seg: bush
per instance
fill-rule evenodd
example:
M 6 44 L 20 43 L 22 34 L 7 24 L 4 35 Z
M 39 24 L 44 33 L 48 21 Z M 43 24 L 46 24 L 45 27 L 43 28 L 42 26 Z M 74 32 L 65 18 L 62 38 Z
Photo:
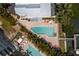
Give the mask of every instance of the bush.
M 6 12 L 8 11 L 2 7 L 0 7 L 0 16 L 4 18 L 6 22 L 7 20 L 11 25 L 15 25 L 16 21 L 10 14 L 11 13 Z
M 21 25 L 21 29 L 20 30 L 24 32 L 28 32 L 28 31 L 25 27 Z
M 66 37 L 73 37 L 74 33 L 74 28 L 72 24 L 67 25 L 61 26 L 64 28 L 62 28 L 65 33 L 66 33 Z

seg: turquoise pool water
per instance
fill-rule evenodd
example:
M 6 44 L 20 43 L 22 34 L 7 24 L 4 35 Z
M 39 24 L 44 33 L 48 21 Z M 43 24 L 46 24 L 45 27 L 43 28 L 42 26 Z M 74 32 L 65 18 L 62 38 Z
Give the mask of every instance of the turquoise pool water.
M 37 34 L 45 34 L 49 36 L 50 38 L 50 36 L 54 36 L 55 31 L 54 27 L 43 26 L 40 26 L 36 27 L 32 27 L 32 31 Z
M 31 56 L 42 56 L 39 51 L 35 49 L 32 45 L 28 45 L 30 46 L 25 50 L 29 52 L 27 53 Z

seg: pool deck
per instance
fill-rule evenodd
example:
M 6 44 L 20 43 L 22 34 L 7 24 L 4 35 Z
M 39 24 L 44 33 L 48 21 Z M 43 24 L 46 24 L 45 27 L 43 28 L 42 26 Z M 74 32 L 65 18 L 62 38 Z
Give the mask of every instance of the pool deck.
M 29 30 L 31 31 L 31 28 L 35 26 L 50 26 L 55 28 L 56 37 L 55 35 L 55 37 L 49 37 L 46 35 L 39 35 L 44 38 L 46 38 L 44 39 L 52 44 L 52 46 L 57 47 L 59 47 L 58 34 L 58 24 L 54 22 L 52 24 L 46 23 L 45 23 L 42 21 L 30 21 L 18 19 L 18 22 L 24 26 Z

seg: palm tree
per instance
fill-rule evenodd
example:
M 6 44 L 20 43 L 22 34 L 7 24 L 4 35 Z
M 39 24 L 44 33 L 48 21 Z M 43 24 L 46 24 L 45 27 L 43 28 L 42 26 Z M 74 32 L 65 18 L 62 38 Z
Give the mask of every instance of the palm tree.
M 58 19 L 57 20 L 64 25 L 71 23 L 70 22 L 70 20 L 72 16 L 72 9 L 71 11 L 72 4 L 71 4 L 65 3 L 67 4 L 62 4 L 58 5 L 57 10 L 57 15 Z
M 64 4 L 59 4 L 57 8 L 57 21 L 59 22 L 59 26 L 61 30 L 60 33 L 62 31 L 66 33 L 66 37 L 72 37 L 73 33 L 74 33 L 74 29 L 72 23 L 71 25 L 70 21 L 73 15 L 72 11 L 71 7 L 72 9 L 72 4 L 66 3 Z M 64 55 L 64 53 L 61 54 Z M 62 48 L 62 47 L 61 46 L 61 48 Z
M 31 51 L 27 50 L 26 50 L 28 55 L 34 56 L 30 53 L 33 53 Z
M 58 27 L 63 28 L 60 30 L 66 32 L 64 33 L 71 31 L 72 34 L 73 30 L 73 26 L 70 22 L 71 19 L 73 15 L 72 11 L 71 7 L 72 9 L 72 4 L 66 3 L 64 4 L 59 4 L 57 7 L 57 21 L 59 22 L 60 26 Z M 71 30 L 72 28 L 72 32 Z M 69 27 L 70 27 L 70 28 L 69 29 Z M 64 30 L 65 29 L 67 30 Z

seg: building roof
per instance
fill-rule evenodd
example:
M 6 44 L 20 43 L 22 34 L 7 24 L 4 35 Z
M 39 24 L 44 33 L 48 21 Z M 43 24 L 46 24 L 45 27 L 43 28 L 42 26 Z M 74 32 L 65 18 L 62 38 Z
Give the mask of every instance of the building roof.
M 12 50 L 13 51 L 15 48 L 11 43 L 7 37 L 5 35 L 3 31 L 3 30 L 0 29 L 0 55 L 2 52 L 6 53 L 7 56 L 6 50 L 7 51 L 8 51 L 12 52 L 10 50 Z M 6 51 L 3 50 L 5 49 Z M 9 48 L 9 49 L 8 50 L 8 48 Z
M 19 38 L 17 42 L 20 43 L 21 43 L 23 39 L 21 38 Z

